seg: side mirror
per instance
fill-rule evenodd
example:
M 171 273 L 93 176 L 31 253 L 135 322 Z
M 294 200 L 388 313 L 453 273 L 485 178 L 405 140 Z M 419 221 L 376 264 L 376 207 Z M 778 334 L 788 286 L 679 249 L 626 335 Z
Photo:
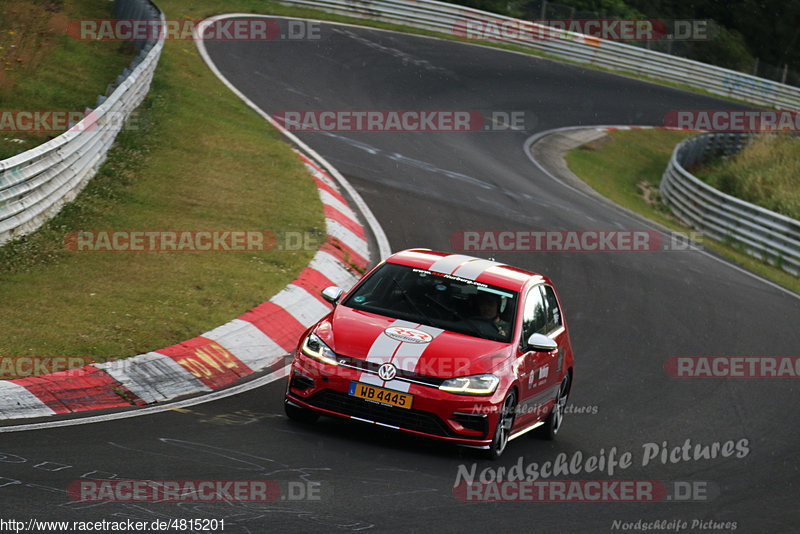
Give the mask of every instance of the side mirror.
M 330 286 L 321 291 L 321 296 L 327 301 L 333 305 L 336 306 L 337 303 L 344 291 L 343 289 L 335 286 Z
M 549 337 L 539 333 L 534 333 L 527 339 L 527 346 L 528 350 L 532 350 L 538 352 L 551 352 L 557 349 L 558 347 L 557 343 Z

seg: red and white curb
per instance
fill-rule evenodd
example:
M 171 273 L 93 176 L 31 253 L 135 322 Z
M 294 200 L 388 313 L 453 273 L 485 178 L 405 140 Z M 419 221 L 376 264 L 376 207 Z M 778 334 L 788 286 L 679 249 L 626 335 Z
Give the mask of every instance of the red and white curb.
M 282 370 L 281 360 L 293 350 L 303 331 L 332 308 L 318 293 L 327 286 L 352 287 L 372 258 L 364 229 L 355 215 L 356 210 L 368 226 L 376 243 L 378 260 L 391 254 L 388 240 L 370 209 L 349 182 L 326 160 L 260 108 L 225 78 L 208 55 L 200 32 L 194 36 L 198 51 L 210 70 L 247 105 L 302 150 L 298 153 L 315 179 L 325 212 L 327 238 L 310 263 L 293 282 L 272 298 L 228 323 L 187 341 L 156 351 L 126 359 L 39 376 L 0 382 L 0 420 L 35 417 L 163 402 L 180 396 L 212 391 L 227 386 L 252 373 L 275 366 Z M 204 23 L 244 16 L 270 18 L 266 15 L 230 14 L 212 17 Z M 351 208 L 340 190 L 344 191 L 356 208 Z M 217 392 L 203 397 L 213 398 L 225 392 Z
M 181 396 L 211 391 L 227 386 L 252 373 L 281 364 L 287 353 L 291 353 L 303 331 L 327 313 L 332 307 L 318 295 L 327 286 L 352 287 L 367 267 L 371 257 L 364 229 L 334 180 L 310 159 L 299 154 L 314 178 L 325 210 L 327 239 L 298 278 L 269 300 L 227 323 L 197 337 L 166 348 L 122 360 L 88 365 L 66 371 L 0 382 L 0 419 L 29 418 L 107 408 L 138 406 L 167 401 Z

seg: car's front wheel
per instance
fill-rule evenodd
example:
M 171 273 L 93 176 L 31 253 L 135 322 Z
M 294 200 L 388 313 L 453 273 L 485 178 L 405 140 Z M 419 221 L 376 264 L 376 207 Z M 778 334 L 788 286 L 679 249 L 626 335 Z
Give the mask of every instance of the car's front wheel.
M 567 402 L 570 390 L 571 375 L 567 372 L 562 381 L 556 399 L 551 412 L 546 419 L 544 424 L 539 428 L 538 436 L 547 440 L 553 440 L 558 432 L 563 422 Z
M 315 423 L 319 418 L 319 414 L 298 406 L 292 404 L 285 400 L 284 405 L 285 412 L 288 417 L 293 420 L 304 423 Z
M 505 449 L 509 439 L 513 425 L 516 413 L 517 402 L 515 390 L 511 390 L 502 404 L 492 442 L 487 452 L 487 456 L 493 460 L 499 458 Z

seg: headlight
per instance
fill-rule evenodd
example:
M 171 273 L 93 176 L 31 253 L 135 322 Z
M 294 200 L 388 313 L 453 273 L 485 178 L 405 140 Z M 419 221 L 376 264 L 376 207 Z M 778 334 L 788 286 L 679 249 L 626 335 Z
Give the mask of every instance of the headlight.
M 464 395 L 489 395 L 495 392 L 500 380 L 495 376 L 491 374 L 483 374 L 464 377 L 453 378 L 445 380 L 438 388 L 441 390 Z
M 315 334 L 311 333 L 305 339 L 301 349 L 302 353 L 310 357 L 331 365 L 338 365 L 336 358 L 336 354 Z

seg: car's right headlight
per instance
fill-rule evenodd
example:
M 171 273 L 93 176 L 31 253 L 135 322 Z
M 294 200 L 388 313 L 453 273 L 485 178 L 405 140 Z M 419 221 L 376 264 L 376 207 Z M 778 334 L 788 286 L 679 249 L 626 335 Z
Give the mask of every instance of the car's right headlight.
M 446 391 L 457 394 L 468 395 L 491 395 L 496 389 L 499 383 L 499 379 L 495 375 L 489 374 L 476 375 L 446 379 L 439 387 L 440 390 Z
M 301 349 L 302 353 L 321 362 L 336 366 L 338 364 L 335 353 L 314 333 L 310 333 L 303 342 Z

